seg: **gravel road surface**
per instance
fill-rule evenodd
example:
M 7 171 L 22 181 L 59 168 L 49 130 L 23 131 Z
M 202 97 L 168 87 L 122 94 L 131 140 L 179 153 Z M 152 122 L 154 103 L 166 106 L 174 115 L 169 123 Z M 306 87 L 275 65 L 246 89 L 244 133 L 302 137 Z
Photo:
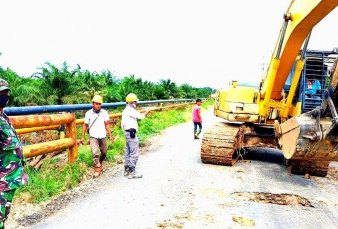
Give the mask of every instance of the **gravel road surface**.
M 88 182 L 49 205 L 44 209 L 52 209 L 53 214 L 36 213 L 18 220 L 14 228 L 44 229 L 65 228 L 101 228 L 134 229 L 179 228 L 191 229 L 202 228 L 234 228 L 285 229 L 338 228 L 337 163 L 331 163 L 330 174 L 327 178 L 310 177 L 306 178 L 302 176 L 290 174 L 283 164 L 283 157 L 280 151 L 274 150 L 262 151 L 250 154 L 250 160 L 239 161 L 232 167 L 220 166 L 200 163 L 200 148 L 201 140 L 193 140 L 193 127 L 191 123 L 185 123 L 178 126 L 169 128 L 160 135 L 151 139 L 151 146 L 140 156 L 137 171 L 143 174 L 143 179 L 129 179 L 123 176 L 122 164 L 107 170 L 100 178 Z M 203 115 L 203 125 L 204 131 L 213 124 L 222 120 L 213 116 L 212 110 L 208 110 Z

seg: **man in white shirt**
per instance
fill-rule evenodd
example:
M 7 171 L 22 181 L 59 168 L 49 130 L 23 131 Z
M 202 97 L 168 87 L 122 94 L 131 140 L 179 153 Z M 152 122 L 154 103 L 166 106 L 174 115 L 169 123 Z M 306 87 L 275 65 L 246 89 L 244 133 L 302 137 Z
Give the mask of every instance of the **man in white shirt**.
M 110 130 L 109 116 L 107 111 L 101 108 L 103 101 L 102 97 L 98 95 L 95 95 L 92 100 L 93 108 L 86 112 L 83 127 L 82 133 L 82 137 L 79 143 L 83 143 L 85 135 L 88 128 L 89 132 L 90 138 L 89 140 L 93 157 L 94 169 L 94 177 L 98 177 L 101 173 L 103 168 L 103 161 L 106 157 L 108 147 L 107 146 L 106 136 L 109 135 L 110 141 L 112 144 L 114 139 Z
M 126 140 L 125 153 L 125 168 L 124 175 L 130 179 L 137 178 L 142 178 L 142 175 L 135 173 L 135 168 L 138 160 L 139 154 L 139 140 L 137 134 L 138 130 L 138 126 L 137 119 L 143 119 L 149 114 L 150 110 L 147 110 L 144 114 L 139 112 L 136 108 L 138 100 L 137 96 L 133 93 L 129 93 L 126 98 L 126 106 L 122 113 L 121 127 L 123 131 Z

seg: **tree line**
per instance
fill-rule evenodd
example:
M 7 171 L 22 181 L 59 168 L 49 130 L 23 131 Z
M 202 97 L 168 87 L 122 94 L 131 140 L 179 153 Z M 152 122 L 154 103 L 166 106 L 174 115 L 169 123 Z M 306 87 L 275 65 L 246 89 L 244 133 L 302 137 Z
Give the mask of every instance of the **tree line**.
M 93 96 L 98 94 L 104 97 L 104 102 L 121 102 L 125 100 L 126 95 L 132 92 L 136 94 L 141 101 L 169 99 L 172 98 L 178 99 L 182 98 L 186 99 L 203 98 L 208 98 L 215 90 L 209 87 L 200 88 L 196 88 L 188 84 L 178 85 L 169 79 L 162 79 L 156 83 L 142 80 L 141 78 L 137 78 L 133 75 L 126 76 L 123 78 L 118 78 L 112 74 L 109 70 L 103 70 L 99 73 L 81 69 L 79 64 L 76 68 L 71 70 L 65 61 L 60 69 L 53 64 L 46 62 L 44 67 L 40 67 L 37 72 L 28 77 L 22 77 L 9 68 L 3 69 L 0 65 L 0 78 L 4 79 L 8 82 L 11 89 L 11 97 L 8 106 L 24 106 L 47 105 L 78 104 L 90 103 Z

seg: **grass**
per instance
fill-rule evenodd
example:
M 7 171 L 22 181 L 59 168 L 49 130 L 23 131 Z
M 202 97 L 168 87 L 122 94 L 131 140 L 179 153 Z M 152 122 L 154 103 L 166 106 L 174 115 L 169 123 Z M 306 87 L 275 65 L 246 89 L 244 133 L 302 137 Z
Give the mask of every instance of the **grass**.
M 38 203 L 49 200 L 50 198 L 58 195 L 67 190 L 77 187 L 92 170 L 93 163 L 92 160 L 92 156 L 89 145 L 83 145 L 78 147 L 78 155 L 77 162 L 71 165 L 67 163 L 67 157 L 59 157 L 48 159 L 43 163 L 42 167 L 38 170 L 26 166 L 26 170 L 31 181 L 26 185 L 21 187 L 17 190 L 15 198 L 29 195 L 31 203 Z M 139 131 L 138 135 L 140 140 L 140 144 L 146 142 L 148 138 L 157 134 L 168 127 L 191 121 L 191 114 L 193 103 L 185 108 L 180 108 L 173 110 L 167 110 L 160 112 L 154 111 L 144 119 L 139 121 Z M 124 154 L 125 140 L 120 125 L 120 120 L 118 120 L 115 126 L 112 127 L 113 135 L 115 138 L 114 144 L 108 144 L 108 149 L 106 161 L 110 164 L 112 164 Z M 207 101 L 202 103 L 202 112 L 213 105 L 213 101 Z M 78 128 L 78 132 L 82 130 L 82 128 Z

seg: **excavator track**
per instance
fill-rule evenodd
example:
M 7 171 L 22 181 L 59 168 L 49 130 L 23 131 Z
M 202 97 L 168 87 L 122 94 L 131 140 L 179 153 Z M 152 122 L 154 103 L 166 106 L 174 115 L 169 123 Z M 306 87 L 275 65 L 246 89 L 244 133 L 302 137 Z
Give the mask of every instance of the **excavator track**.
M 244 140 L 243 136 L 248 133 L 249 129 L 242 125 L 231 123 L 221 122 L 216 124 L 204 133 L 202 140 L 201 151 L 201 161 L 204 163 L 221 165 L 232 166 L 236 163 L 239 155 L 235 153 L 242 147 L 258 146 L 259 147 L 267 147 L 270 145 L 275 145 L 272 139 L 266 138 L 254 139 L 252 135 L 247 135 L 251 137 Z M 302 174 L 300 175 L 308 174 L 314 176 L 324 177 L 328 174 L 329 165 L 331 160 L 336 160 L 337 155 L 334 152 L 330 153 L 326 151 L 334 151 L 335 144 L 330 147 L 326 143 L 324 151 L 319 144 L 315 144 L 312 146 L 309 141 L 306 145 L 306 149 L 300 148 L 304 151 L 296 151 L 294 155 L 288 160 L 287 167 L 292 174 Z M 291 136 L 283 140 L 292 145 Z M 312 158 L 315 154 L 317 158 Z M 265 143 L 263 142 L 272 144 L 262 144 Z M 292 138 L 296 139 L 298 138 L 294 137 Z
M 330 161 L 318 161 L 298 160 L 291 160 L 288 166 L 289 171 L 294 174 L 302 174 L 300 175 L 308 174 L 314 176 L 324 177 L 327 175 L 329 167 Z
M 233 158 L 233 155 L 237 147 L 236 146 L 237 139 L 236 138 L 240 129 L 239 125 L 222 122 L 220 122 L 211 127 L 208 131 L 205 132 L 202 139 L 201 152 L 201 161 L 204 163 L 223 165 L 231 166 L 235 164 L 238 158 Z

